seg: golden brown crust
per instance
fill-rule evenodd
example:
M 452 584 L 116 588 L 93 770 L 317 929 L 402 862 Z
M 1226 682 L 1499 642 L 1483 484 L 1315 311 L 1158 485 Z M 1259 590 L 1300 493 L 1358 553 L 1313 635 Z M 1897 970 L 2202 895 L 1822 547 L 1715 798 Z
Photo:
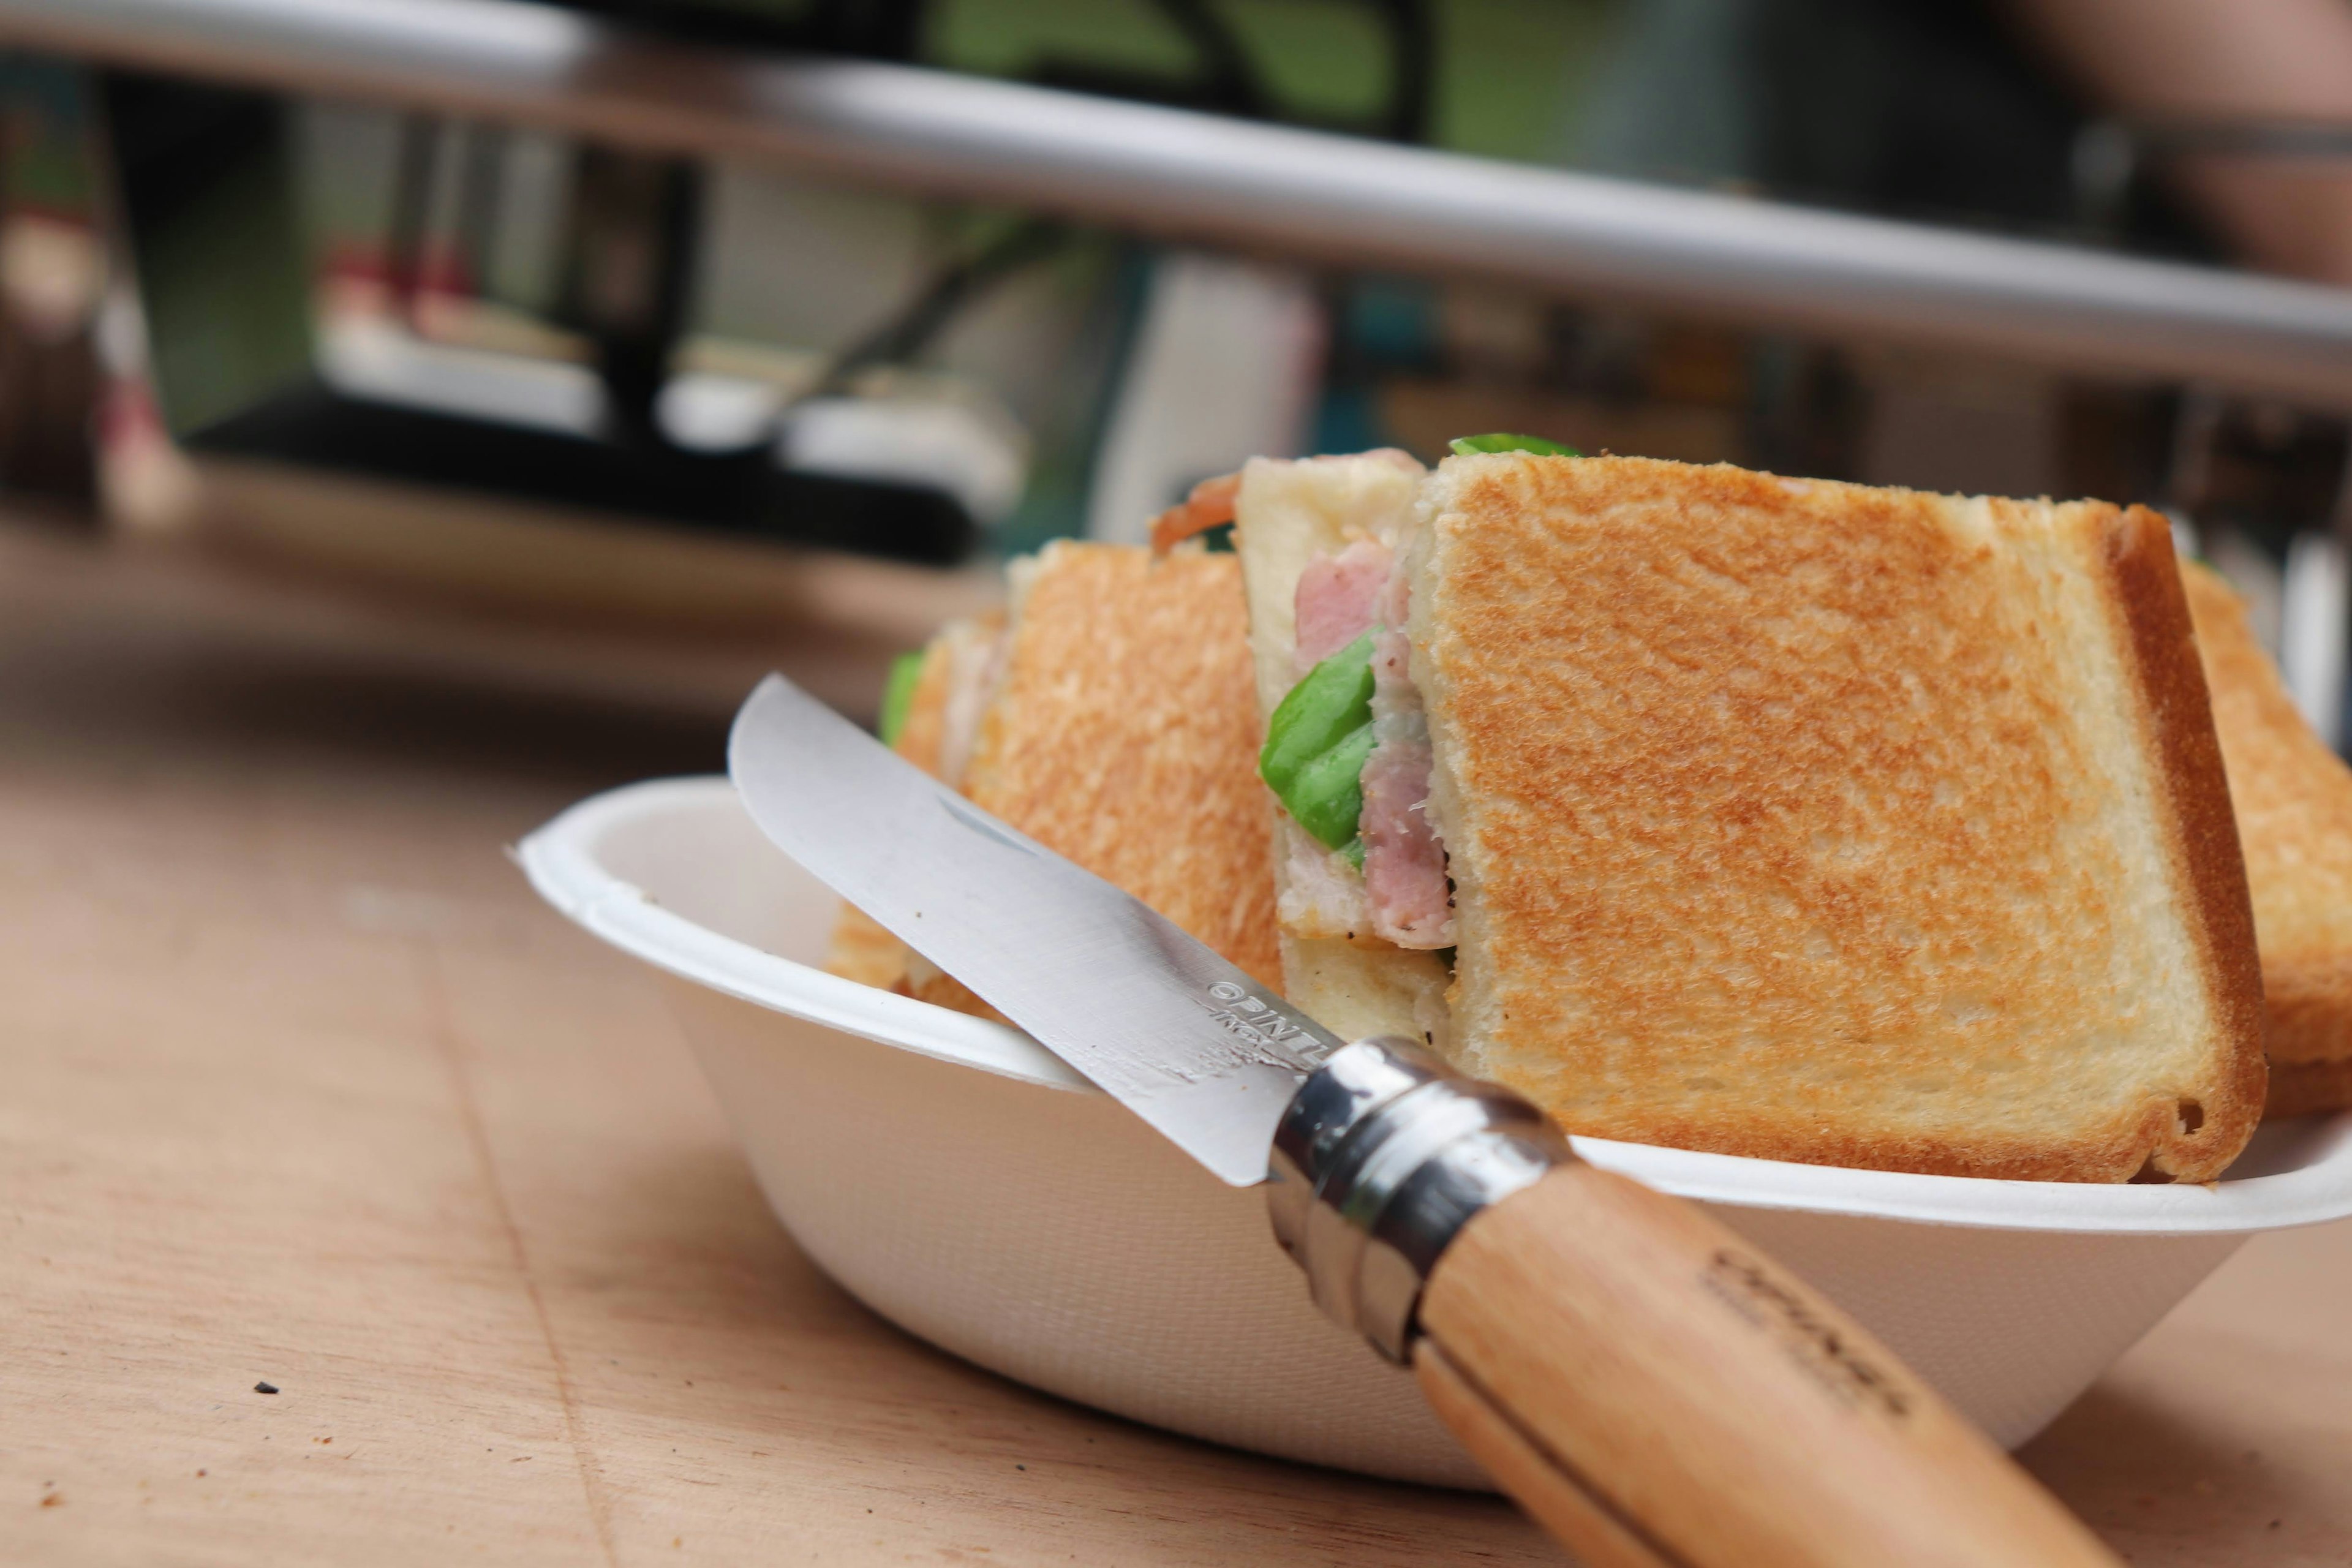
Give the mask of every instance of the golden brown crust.
M 2192 563 L 2182 566 L 2183 587 L 2195 626 L 2245 859 L 2266 998 L 2268 1048 L 2274 1076 L 2294 1066 L 2352 1059 L 2352 772 L 2321 741 L 2299 713 L 2271 660 L 2252 633 L 2238 598 L 2215 574 Z
M 2200 1180 L 2220 1173 L 2206 1151 L 2222 1146 L 2232 1159 L 2260 1120 L 2267 1088 L 2263 985 L 2246 871 L 2205 675 L 2168 521 L 2145 506 L 2124 511 L 2102 505 L 2096 509 L 2105 532 L 2104 559 L 2124 616 L 2140 696 L 2167 785 L 2170 851 L 2204 935 L 2196 957 L 2206 968 L 2221 1026 L 2233 1046 L 2227 1058 L 2224 1093 L 2200 1098 L 2200 1125 L 2151 1155 L 2155 1169 Z
M 2275 961 L 2264 959 L 2265 1005 L 2268 1024 L 2266 1041 L 2273 1070 L 2285 1066 L 2352 1061 L 2352 953 L 2318 957 L 2292 957 Z
M 944 633 L 926 647 L 924 660 L 894 746 L 900 755 L 935 777 L 940 777 L 950 694 L 955 675 L 950 637 Z
M 1157 559 L 1142 548 L 1065 542 L 1047 547 L 1027 583 L 997 698 L 984 718 L 962 788 L 978 805 L 1142 900 L 1265 984 L 1280 984 L 1269 813 L 1255 768 L 1260 731 L 1239 569 L 1233 555 L 1182 551 Z
M 1181 551 L 1157 561 L 1142 548 L 1064 542 L 1049 546 L 1031 567 L 994 689 L 959 786 L 984 808 L 1143 900 L 1267 984 L 1280 984 L 1268 813 L 1255 770 L 1258 720 L 1238 567 L 1233 556 Z M 826 966 L 835 973 L 976 1016 L 1003 1020 L 961 983 L 930 968 L 856 910 L 845 910 Z M 956 671 L 949 633 L 933 641 L 897 747 L 937 776 L 945 759 Z
M 1641 460 L 1486 457 L 1450 461 L 1430 489 L 1433 521 L 1415 552 L 1414 666 L 1439 741 L 1434 805 L 1454 858 L 1462 931 L 1454 1026 L 1466 1065 L 1521 1088 L 1576 1131 L 1772 1158 L 1978 1176 L 2122 1181 L 2149 1163 L 2187 1180 L 2215 1175 L 2242 1145 L 2261 1094 L 2242 921 L 2233 956 L 2211 766 L 2199 762 L 2184 613 L 2145 579 L 2160 542 L 2109 507 L 1979 502 Z

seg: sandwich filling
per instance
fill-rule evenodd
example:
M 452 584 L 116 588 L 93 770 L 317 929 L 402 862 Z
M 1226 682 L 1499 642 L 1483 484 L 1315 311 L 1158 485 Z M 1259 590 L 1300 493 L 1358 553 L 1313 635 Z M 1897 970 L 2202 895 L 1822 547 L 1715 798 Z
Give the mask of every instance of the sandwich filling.
M 1280 538 L 1252 542 L 1255 577 L 1271 599 L 1288 579 L 1288 626 L 1269 616 L 1258 632 L 1261 689 L 1273 704 L 1260 772 L 1285 808 L 1281 920 L 1291 936 L 1307 940 L 1373 940 L 1400 949 L 1440 952 L 1455 946 L 1454 899 L 1444 834 L 1432 808 L 1433 752 L 1424 708 L 1412 673 L 1408 622 L 1412 591 L 1402 548 L 1415 527 L 1415 507 L 1407 496 L 1374 501 L 1385 480 L 1424 472 L 1407 454 L 1384 451 L 1352 458 L 1307 460 L 1296 471 L 1319 475 L 1319 521 L 1269 521 Z M 1155 543 L 1196 532 L 1236 510 L 1241 488 L 1218 481 L 1202 487 L 1155 527 Z M 1538 437 L 1500 433 L 1455 441 L 1457 453 L 1520 451 L 1574 457 L 1573 450 Z
M 1360 539 L 1310 560 L 1297 580 L 1294 606 L 1299 681 L 1273 717 L 1262 770 L 1291 815 L 1329 853 L 1321 866 L 1300 866 L 1313 852 L 1293 842 L 1294 885 L 1326 889 L 1340 900 L 1356 891 L 1374 936 L 1401 947 L 1434 951 L 1454 945 L 1453 901 L 1442 837 L 1428 811 L 1433 761 L 1425 717 L 1410 673 L 1405 622 L 1410 589 L 1392 547 L 1376 540 Z M 1320 752 L 1321 767 L 1285 768 L 1285 752 L 1298 750 L 1301 737 L 1318 740 L 1360 711 L 1362 718 Z M 1336 698 L 1360 694 L 1343 715 L 1328 711 Z M 1345 770 L 1346 792 L 1335 795 L 1330 774 Z

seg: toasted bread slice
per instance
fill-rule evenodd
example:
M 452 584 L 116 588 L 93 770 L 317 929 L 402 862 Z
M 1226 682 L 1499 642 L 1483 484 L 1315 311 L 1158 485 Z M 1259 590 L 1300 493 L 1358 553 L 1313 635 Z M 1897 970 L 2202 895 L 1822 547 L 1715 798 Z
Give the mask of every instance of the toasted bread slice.
M 1269 986 L 1280 984 L 1269 826 L 1255 767 L 1258 728 L 1239 567 L 1233 556 L 1188 548 L 1158 559 L 1142 548 L 1060 541 L 1014 570 L 1015 612 L 1003 668 L 960 786 L 977 805 L 1136 896 Z
M 1566 459 L 1517 454 L 1449 458 L 1425 489 L 1422 526 L 1407 548 L 1413 669 L 1436 746 L 1432 801 L 1458 892 L 1454 1047 L 1465 1067 L 1528 1092 L 1572 1131 L 1755 1156 L 1937 1173 L 2091 1181 L 2212 1178 L 2240 1152 L 2262 1111 L 2261 993 L 2245 882 L 2200 666 L 2165 521 L 2146 510 L 1937 497 L 1632 458 Z
M 1237 562 L 1192 547 L 1158 559 L 1142 548 L 1062 542 L 1013 566 L 1012 621 L 950 629 L 929 647 L 897 749 L 1009 823 L 1139 897 L 1269 986 L 1280 985 L 1269 834 L 1255 766 L 1257 721 Z M 940 1005 L 1003 1021 L 1002 1015 L 853 908 L 845 910 L 828 968 Z
M 2276 668 L 2248 627 L 2242 604 L 2219 575 L 2191 562 L 2182 567 L 2245 859 L 2265 994 L 2273 1115 L 2291 1115 L 2352 1103 L 2352 772 L 2308 726 L 2287 693 Z

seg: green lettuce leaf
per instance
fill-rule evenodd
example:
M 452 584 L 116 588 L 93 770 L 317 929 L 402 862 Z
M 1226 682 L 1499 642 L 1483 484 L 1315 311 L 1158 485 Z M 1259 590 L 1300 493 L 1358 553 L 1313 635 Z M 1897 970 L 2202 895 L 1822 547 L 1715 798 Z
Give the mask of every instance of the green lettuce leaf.
M 1454 454 L 1466 456 L 1486 453 L 1525 452 L 1541 455 L 1577 457 L 1582 456 L 1577 449 L 1542 437 L 1519 434 L 1495 433 L 1454 439 L 1450 444 Z
M 878 715 L 877 732 L 886 744 L 895 745 L 904 727 L 926 658 L 924 651 L 915 651 L 898 656 L 891 663 Z
M 1342 849 L 1355 837 L 1361 807 L 1360 772 L 1373 744 L 1371 710 L 1373 636 L 1369 632 L 1322 661 L 1293 688 L 1273 713 L 1260 760 L 1260 773 L 1295 819 L 1328 848 Z

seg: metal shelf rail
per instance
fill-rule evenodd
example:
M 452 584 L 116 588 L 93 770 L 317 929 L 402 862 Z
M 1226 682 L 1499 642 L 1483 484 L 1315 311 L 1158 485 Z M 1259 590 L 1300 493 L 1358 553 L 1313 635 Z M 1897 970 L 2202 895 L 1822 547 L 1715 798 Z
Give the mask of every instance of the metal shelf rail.
M 1354 267 L 1495 278 L 1578 297 L 1612 299 L 1816 332 L 1968 349 L 2077 372 L 2212 384 L 2331 409 L 2352 408 L 2352 291 L 1524 166 L 914 68 L 733 53 L 629 33 L 576 14 L 515 0 L 0 0 L 0 46 L 272 90 L 361 100 L 545 129 L 647 151 L 747 161 L 909 194 L 1005 203 L 1182 241 Z

